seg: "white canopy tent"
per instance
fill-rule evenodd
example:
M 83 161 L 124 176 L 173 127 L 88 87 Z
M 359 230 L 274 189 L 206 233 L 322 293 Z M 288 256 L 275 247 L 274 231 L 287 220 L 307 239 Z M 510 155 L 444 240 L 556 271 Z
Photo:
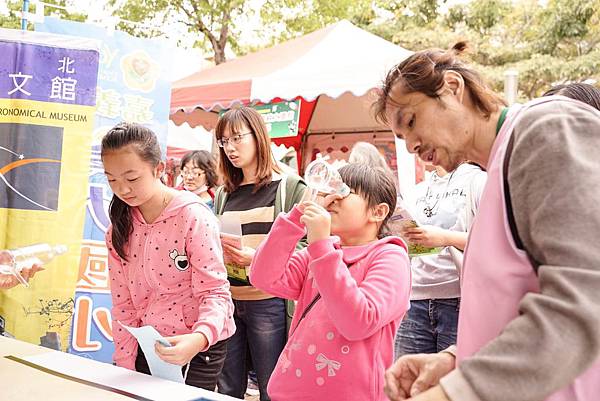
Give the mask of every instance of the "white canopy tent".
M 309 161 L 313 150 L 311 137 L 322 136 L 341 138 L 343 134 L 356 134 L 362 137 L 394 142 L 390 131 L 375 121 L 370 110 L 374 91 L 381 83 L 389 69 L 409 56 L 411 52 L 353 25 L 347 21 L 342 21 L 302 37 L 245 56 L 196 73 L 174 83 L 171 104 L 171 118 L 177 126 L 186 123 L 193 127 L 200 125 L 209 130 L 213 129 L 218 118 L 218 111 L 236 104 L 267 103 L 280 100 L 302 99 L 299 132 L 296 137 L 274 139 L 275 143 L 295 147 L 303 158 L 302 167 Z M 403 144 L 399 144 L 396 148 L 400 184 L 403 189 L 411 188 L 415 180 L 414 157 L 407 153 Z
M 212 133 L 201 126 L 193 128 L 188 124 L 184 123 L 178 126 L 171 121 L 168 123 L 167 146 L 167 157 L 179 159 L 188 152 L 194 150 L 206 150 L 210 152 L 212 148 L 213 137 Z

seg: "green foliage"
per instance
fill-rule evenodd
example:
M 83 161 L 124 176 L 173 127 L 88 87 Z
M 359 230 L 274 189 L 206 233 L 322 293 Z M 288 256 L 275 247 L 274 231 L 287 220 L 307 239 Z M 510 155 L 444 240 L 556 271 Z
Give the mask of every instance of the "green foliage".
M 390 1 L 382 0 L 376 0 L 376 4 L 380 9 L 388 11 L 393 14 L 393 18 L 397 25 L 407 27 L 411 25 L 422 26 L 428 25 L 435 21 L 438 18 L 440 5 L 444 4 L 446 0 L 394 0 Z
M 368 29 L 410 50 L 418 50 L 433 47 L 447 49 L 459 40 L 467 40 L 471 51 L 466 57 L 474 67 L 481 72 L 498 92 L 503 93 L 504 71 L 516 69 L 519 73 L 519 98 L 523 100 L 538 96 L 554 84 L 564 82 L 591 79 L 600 80 L 600 49 L 596 49 L 600 41 L 600 0 L 551 0 L 544 6 L 536 0 L 520 0 L 511 2 L 507 0 L 475 0 L 469 3 L 450 7 L 447 12 L 438 14 L 434 21 L 424 24 L 422 18 L 394 18 L 369 25 Z
M 21 26 L 21 16 L 20 12 L 22 4 L 22 1 L 9 0 L 6 5 L 8 9 L 8 16 L 0 15 L 0 27 L 5 28 L 19 29 Z
M 210 47 L 213 51 L 215 63 L 219 64 L 225 61 L 225 49 L 228 44 L 237 47 L 236 39 L 239 32 L 238 27 L 235 23 L 236 19 L 244 13 L 250 12 L 248 2 L 243 0 L 127 0 L 115 14 L 122 19 L 139 23 L 138 25 L 122 22 L 117 27 L 136 36 L 153 37 L 164 35 L 164 25 L 179 24 L 186 27 L 188 34 L 195 38 L 198 45 L 205 48 Z M 114 6 L 117 0 L 110 0 L 109 5 Z
M 70 20 L 82 22 L 86 20 L 87 16 L 82 13 L 70 13 L 63 9 L 65 6 L 74 6 L 74 0 L 70 1 L 64 0 L 45 0 L 45 3 L 56 5 L 62 8 L 45 7 L 44 12 L 45 16 L 54 16 Z M 0 27 L 4 28 L 21 29 L 21 12 L 23 1 L 21 0 L 8 0 L 6 4 L 8 11 L 8 16 L 0 15 Z M 35 5 L 31 3 L 29 9 L 30 13 L 35 13 Z M 28 23 L 27 30 L 33 30 L 33 23 Z
M 280 34 L 271 39 L 277 41 L 282 41 L 315 31 L 333 23 L 346 19 L 360 26 L 368 24 L 375 16 L 373 8 L 370 1 L 362 0 L 267 0 L 261 9 L 260 16 L 265 26 L 278 26 L 283 28 Z
M 510 5 L 502 0 L 475 0 L 469 4 L 467 13 L 464 20 L 465 24 L 472 30 L 482 35 L 489 33 L 491 29 L 501 21 L 503 17 L 510 9 Z
M 119 28 L 138 36 L 151 37 L 164 35 L 165 25 L 183 27 L 181 32 L 200 46 L 213 52 L 216 64 L 225 61 L 226 46 L 239 55 L 320 29 L 345 18 L 360 27 L 411 50 L 418 50 L 431 47 L 448 48 L 459 40 L 467 40 L 472 52 L 466 56 L 476 69 L 480 70 L 498 92 L 503 92 L 504 71 L 511 69 L 519 72 L 520 99 L 536 97 L 555 83 L 600 78 L 600 0 L 475 0 L 446 8 L 446 0 L 266 0 L 260 10 L 250 9 L 255 3 L 250 0 L 125 0 L 108 0 L 111 6 L 120 5 L 116 15 L 126 20 L 138 22 L 138 25 L 122 23 Z M 20 28 L 20 0 L 8 0 L 9 16 L 0 16 L 0 27 Z M 258 32 L 251 32 L 258 38 L 253 42 L 241 42 L 241 34 L 249 31 L 244 24 L 253 16 L 260 17 L 261 27 Z M 58 13 L 62 18 L 84 20 L 84 14 L 69 15 L 63 10 L 48 10 L 47 13 Z M 74 4 L 74 0 L 53 0 L 57 5 Z

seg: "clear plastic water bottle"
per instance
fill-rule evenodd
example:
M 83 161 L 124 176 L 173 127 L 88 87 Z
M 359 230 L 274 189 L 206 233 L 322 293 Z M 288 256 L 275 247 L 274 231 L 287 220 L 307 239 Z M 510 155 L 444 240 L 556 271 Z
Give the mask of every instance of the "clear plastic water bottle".
M 350 192 L 350 188 L 344 183 L 338 171 L 325 160 L 326 159 L 318 158 L 310 163 L 305 170 L 305 181 L 307 185 L 312 192 L 312 200 L 316 199 L 317 193 L 332 194 L 338 194 L 344 197 L 348 196 Z
M 52 246 L 46 243 L 37 244 L 5 251 L 4 254 L 5 258 L 0 261 L 0 274 L 13 274 L 21 284 L 27 287 L 29 286 L 28 282 L 21 276 L 21 271 L 26 268 L 31 268 L 34 264 L 41 265 L 47 264 L 57 256 L 67 252 L 67 247 L 64 245 L 58 245 Z

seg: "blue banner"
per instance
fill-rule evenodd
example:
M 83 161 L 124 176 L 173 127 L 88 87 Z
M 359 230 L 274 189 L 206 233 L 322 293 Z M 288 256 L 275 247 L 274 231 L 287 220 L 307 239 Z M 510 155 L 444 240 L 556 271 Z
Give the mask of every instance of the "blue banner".
M 122 121 L 135 122 L 147 126 L 157 134 L 163 155 L 166 155 L 167 132 L 171 87 L 166 77 L 170 67 L 170 58 L 168 49 L 161 41 L 136 38 L 122 32 L 109 33 L 101 27 L 53 18 L 45 18 L 44 24 L 36 24 L 36 31 L 49 32 L 96 39 L 100 41 L 100 64 L 97 91 L 96 123 L 94 133 L 89 181 L 89 192 L 79 267 L 79 276 L 75 296 L 74 313 L 69 352 L 105 362 L 111 362 L 114 346 L 112 341 L 111 302 L 108 274 L 107 251 L 103 236 L 109 224 L 108 207 L 112 194 L 105 178 L 100 156 L 100 140 L 112 126 Z

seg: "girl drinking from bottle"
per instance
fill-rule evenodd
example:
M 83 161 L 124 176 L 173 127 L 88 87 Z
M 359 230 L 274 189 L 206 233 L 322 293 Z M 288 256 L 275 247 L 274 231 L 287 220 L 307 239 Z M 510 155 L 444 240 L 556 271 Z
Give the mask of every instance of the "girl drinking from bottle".
M 406 246 L 400 238 L 385 236 L 386 224 L 396 204 L 396 191 L 393 181 L 384 171 L 364 165 L 350 164 L 339 170 L 342 180 L 350 189 L 350 194 L 344 198 L 336 194 L 317 198 L 317 202 L 305 201 L 286 214 L 282 214 L 277 218 L 267 239 L 258 249 L 250 270 L 252 283 L 258 288 L 281 297 L 298 301 L 289 338 L 269 383 L 268 392 L 273 401 L 326 400 L 386 400 L 383 390 L 383 376 L 386 368 L 392 364 L 394 335 L 409 305 L 411 275 Z M 295 253 L 296 242 L 306 234 L 309 246 Z
M 114 194 L 110 206 L 111 225 L 106 234 L 111 285 L 113 330 L 115 346 L 114 360 L 117 365 L 149 374 L 148 364 L 135 339 L 121 324 L 134 327 L 153 326 L 172 346 L 156 345 L 156 352 L 163 361 L 185 366 L 186 383 L 210 390 L 215 390 L 217 376 L 224 362 L 226 350 L 226 339 L 234 333 L 233 309 L 226 272 L 223 262 L 217 221 L 207 206 L 193 193 L 171 189 L 163 184 L 160 179 L 165 167 L 155 133 L 140 125 L 123 123 L 111 129 L 102 140 L 102 159 L 109 184 Z

